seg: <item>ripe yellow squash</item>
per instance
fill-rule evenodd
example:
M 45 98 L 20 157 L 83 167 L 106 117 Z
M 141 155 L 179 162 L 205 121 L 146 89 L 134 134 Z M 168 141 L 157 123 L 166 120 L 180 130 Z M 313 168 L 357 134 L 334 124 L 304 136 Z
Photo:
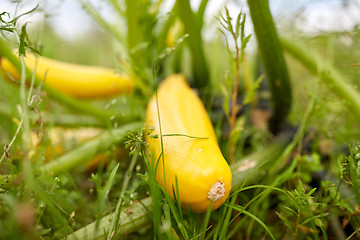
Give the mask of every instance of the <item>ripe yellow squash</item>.
M 75 64 L 60 61 L 41 56 L 39 56 L 36 66 L 36 76 L 42 80 L 44 80 L 46 84 L 60 91 L 75 97 L 85 98 L 109 97 L 117 94 L 130 92 L 133 86 L 133 81 L 125 75 L 117 74 L 113 69 L 97 66 L 91 66 Z M 7 58 L 1 57 L 0 61 L 1 69 L 11 75 L 16 80 L 20 80 L 20 74 Z M 33 53 L 28 53 L 25 58 L 26 66 L 33 71 L 35 67 L 36 59 Z
M 159 184 L 166 188 L 167 192 L 174 198 L 173 193 L 174 188 L 176 193 L 176 177 L 180 196 L 180 200 L 183 208 L 187 209 L 189 206 L 192 212 L 206 212 L 212 200 L 212 210 L 215 210 L 223 204 L 227 198 L 231 189 L 231 184 L 232 178 L 230 169 L 219 148 L 213 127 L 208 115 L 200 99 L 188 85 L 183 75 L 172 75 L 163 81 L 158 88 L 158 100 L 154 94 L 149 102 L 146 114 L 146 124 L 148 128 L 154 128 L 153 132 L 147 138 L 151 160 L 150 165 L 154 168 L 158 162 L 156 172 L 156 178 Z M 159 110 L 163 143 L 163 148 L 161 146 L 160 128 L 158 114 Z M 163 160 L 161 155 L 163 149 Z M 155 139 L 154 136 L 160 136 Z

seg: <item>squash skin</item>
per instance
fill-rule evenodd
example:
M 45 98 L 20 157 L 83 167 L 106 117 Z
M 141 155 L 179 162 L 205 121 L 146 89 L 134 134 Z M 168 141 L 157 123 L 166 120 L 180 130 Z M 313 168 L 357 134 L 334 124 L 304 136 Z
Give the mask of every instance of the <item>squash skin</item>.
M 97 66 L 91 66 L 68 63 L 41 56 L 38 56 L 38 61 L 36 67 L 36 75 L 39 79 L 44 80 L 46 84 L 62 92 L 78 98 L 97 98 L 110 97 L 122 93 L 129 93 L 133 87 L 133 81 L 125 75 L 118 75 L 113 69 Z M 17 70 L 7 58 L 1 57 L 0 62 L 1 70 L 7 72 L 16 80 L 20 80 L 20 74 Z M 34 70 L 36 62 L 36 57 L 31 53 L 27 53 L 25 60 L 26 66 L 32 71 Z
M 159 158 L 156 174 L 156 178 L 159 184 L 166 187 L 167 192 L 174 198 L 172 188 L 176 189 L 175 178 L 177 179 L 182 207 L 186 210 L 189 206 L 192 212 L 206 212 L 210 204 L 209 193 L 212 186 L 218 182 L 223 183 L 224 192 L 222 197 L 218 200 L 212 203 L 212 211 L 223 205 L 229 194 L 231 189 L 231 171 L 219 148 L 213 127 L 208 115 L 201 101 L 198 97 L 187 84 L 185 78 L 181 75 L 173 75 L 164 80 L 160 85 L 158 89 L 158 103 L 160 111 L 161 126 L 163 135 L 172 134 L 182 134 L 207 139 L 191 138 L 184 136 L 163 136 L 163 141 L 165 173 L 165 180 L 163 171 L 164 167 L 162 158 L 159 157 L 161 153 L 161 141 L 160 137 L 152 139 L 151 135 L 156 135 L 160 136 L 156 99 L 154 95 L 149 102 L 146 114 L 146 124 L 147 128 L 154 127 L 154 131 L 147 138 L 151 155 L 151 160 L 150 164 L 153 168 Z

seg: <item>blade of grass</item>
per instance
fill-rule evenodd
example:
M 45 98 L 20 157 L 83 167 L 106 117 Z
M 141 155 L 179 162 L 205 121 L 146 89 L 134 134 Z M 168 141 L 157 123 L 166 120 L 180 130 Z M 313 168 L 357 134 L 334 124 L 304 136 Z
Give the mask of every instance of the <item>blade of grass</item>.
M 211 201 L 209 206 L 203 219 L 203 220 L 199 235 L 198 236 L 200 240 L 203 240 L 205 238 L 206 234 L 206 233 L 211 227 L 210 225 L 208 228 L 208 225 L 209 223 L 212 210 L 212 207 L 213 201 Z
M 224 217 L 221 222 L 223 224 L 219 225 L 218 225 L 217 229 L 220 229 L 219 236 L 217 231 L 215 233 L 214 239 L 225 239 L 227 232 L 229 227 L 230 219 L 232 215 L 233 205 L 234 207 L 237 197 L 238 194 L 236 193 L 237 194 L 233 194 L 231 198 L 230 204 L 226 204 L 225 202 L 226 209 L 226 213 L 224 216 Z
M 229 204 L 229 207 L 233 208 L 235 210 L 240 211 L 246 215 L 250 217 L 260 224 L 266 231 L 271 237 L 271 238 L 275 240 L 275 238 L 268 227 L 267 228 L 266 224 L 254 215 L 247 211 L 241 206 L 237 205 L 231 206 Z
M 119 167 L 119 162 L 113 169 L 109 177 L 107 182 L 104 187 L 98 195 L 97 218 L 95 226 L 96 229 L 98 229 L 99 225 L 106 202 L 106 200 L 108 197 L 110 191 L 113 184 L 114 179 L 117 171 Z
M 265 69 L 271 92 L 272 114 L 269 124 L 270 130 L 274 133 L 278 133 L 285 121 L 291 107 L 292 95 L 290 79 L 285 61 L 274 23 L 270 12 L 268 0 L 259 0 L 257 1 L 249 0 L 247 1 L 250 11 L 251 17 L 253 24 L 262 61 Z
M 169 194 L 164 188 L 159 186 L 161 189 L 166 199 L 168 205 L 171 210 L 172 213 L 178 227 L 184 239 L 188 239 L 189 237 L 184 226 L 183 225 L 183 219 L 182 212 L 181 208 L 180 211 L 177 206 L 175 204 L 173 200 Z
M 120 217 L 122 208 L 123 200 L 125 195 L 125 191 L 127 190 L 132 174 L 138 159 L 140 153 L 140 149 L 139 145 L 138 145 L 135 150 L 134 156 L 133 156 L 129 166 L 125 173 L 121 191 L 119 197 L 114 216 L 111 222 L 111 226 L 109 231 L 108 238 L 109 240 L 111 235 L 117 235 L 118 228 L 118 224 L 121 220 Z

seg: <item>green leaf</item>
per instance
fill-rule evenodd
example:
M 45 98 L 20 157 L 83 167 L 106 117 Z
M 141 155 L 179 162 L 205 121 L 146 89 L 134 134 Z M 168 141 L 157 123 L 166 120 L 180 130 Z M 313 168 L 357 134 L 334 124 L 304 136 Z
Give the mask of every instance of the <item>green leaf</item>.
M 316 188 L 313 188 L 313 189 L 309 191 L 306 195 L 307 198 L 313 198 L 311 196 L 316 190 Z
M 275 212 L 277 215 L 290 230 L 292 232 L 294 232 L 291 224 L 287 217 L 280 213 L 276 212 Z
M 107 197 L 108 197 L 110 190 L 113 184 L 114 179 L 117 171 L 119 167 L 119 162 L 114 168 L 111 173 L 107 182 L 103 189 L 99 194 L 98 200 L 99 199 L 98 203 L 97 212 L 97 218 L 95 228 L 96 229 L 98 228 L 101 218 L 103 214 L 103 210 L 105 206 Z
M 20 36 L 19 50 L 19 54 L 25 56 L 26 52 L 25 54 L 26 38 L 27 34 L 26 29 L 26 23 L 22 26 Z
M 308 218 L 301 224 L 304 225 L 309 222 L 310 222 L 316 219 L 323 218 L 329 215 L 331 213 L 322 213 Z
M 298 216 L 298 213 L 294 210 L 287 206 L 284 206 L 284 208 L 292 213 L 296 216 Z
M 239 36 L 240 32 L 240 26 L 242 30 L 243 28 L 241 22 L 241 20 L 242 12 L 240 12 L 237 17 L 236 24 L 235 34 L 236 40 Z
M 271 238 L 275 240 L 274 236 L 273 235 L 270 230 L 263 221 L 251 213 L 247 211 L 241 206 L 237 205 L 232 205 L 234 206 L 230 206 L 234 209 L 245 214 L 246 215 L 250 217 L 260 224 L 266 231 L 271 237 Z

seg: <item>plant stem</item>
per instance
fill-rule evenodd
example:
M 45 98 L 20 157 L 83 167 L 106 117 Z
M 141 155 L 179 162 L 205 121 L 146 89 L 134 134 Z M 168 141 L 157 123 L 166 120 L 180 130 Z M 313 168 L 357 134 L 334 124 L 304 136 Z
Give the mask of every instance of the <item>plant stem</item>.
M 116 29 L 119 29 L 111 25 L 103 19 L 93 5 L 87 0 L 79 0 L 83 7 L 88 13 L 91 16 L 108 32 L 113 35 L 116 39 L 121 45 L 121 50 L 125 50 L 126 46 L 125 37 Z M 121 9 L 118 4 L 115 4 L 113 0 L 111 2 L 115 9 L 120 13 Z M 126 51 L 122 51 L 122 55 L 126 53 Z
M 209 73 L 203 49 L 202 43 L 201 28 L 200 19 L 196 18 L 191 8 L 189 0 L 177 0 L 175 4 L 177 4 L 177 10 L 180 17 L 184 25 L 185 31 L 189 36 L 186 41 L 187 41 L 189 46 L 192 58 L 192 63 L 194 82 L 194 87 L 198 88 L 202 88 L 206 87 L 209 83 Z M 207 102 L 206 98 L 204 102 Z M 201 8 L 205 8 L 204 6 Z
M 301 208 L 298 210 L 296 224 L 295 228 L 294 237 L 293 239 L 296 240 L 298 232 L 298 231 L 300 224 L 300 219 L 302 211 Z
M 269 124 L 270 131 L 274 133 L 279 133 L 291 108 L 292 95 L 291 88 L 290 79 L 276 30 L 269 8 L 268 0 L 248 0 L 247 2 L 249 7 L 251 16 L 255 31 L 262 61 L 266 72 L 270 87 L 272 102 L 272 115 Z
M 117 236 L 118 230 L 118 224 L 120 220 L 122 207 L 123 201 L 124 195 L 125 197 L 125 192 L 127 189 L 134 169 L 138 159 L 140 153 L 140 149 L 139 144 L 136 148 L 135 153 L 127 170 L 125 173 L 121 191 L 120 194 L 116 208 L 113 219 L 112 218 L 111 224 L 108 235 L 108 239 L 109 239 L 113 238 L 110 236 Z
M 235 31 L 231 31 L 235 44 L 236 51 L 236 55 L 234 59 L 235 63 L 235 72 L 232 96 L 232 107 L 230 123 L 230 130 L 229 147 L 229 151 L 230 163 L 234 163 L 235 157 L 235 146 L 233 142 L 233 138 L 232 134 L 235 128 L 237 112 L 238 112 L 237 99 L 238 98 L 239 78 L 240 57 L 240 50 L 238 45 L 237 38 L 234 32 Z
M 6 157 L 8 157 L 8 152 L 14 143 L 16 139 L 19 134 L 23 124 L 23 120 L 22 118 L 13 137 L 9 144 L 5 145 L 4 148 L 4 152 L 0 160 L 0 166 L 2 162 L 5 158 Z
M 337 95 L 341 98 L 345 100 L 345 104 L 349 109 L 352 112 L 356 114 L 359 119 L 360 117 L 360 93 L 350 84 L 346 80 L 342 73 L 341 73 L 332 65 L 318 55 L 315 51 L 310 49 L 304 45 L 293 39 L 280 38 L 281 42 L 284 49 L 291 55 L 300 62 L 313 74 L 320 75 L 327 86 L 331 90 Z
M 65 154 L 57 159 L 50 162 L 41 167 L 40 170 L 47 173 L 47 174 L 54 175 L 64 171 L 67 171 L 88 161 L 98 154 L 107 150 L 112 146 L 124 140 L 127 135 L 128 131 L 139 129 L 144 124 L 140 122 L 130 123 L 131 124 L 124 125 L 116 129 L 108 130 L 95 139 L 87 142 L 79 146 L 73 150 Z
M 150 224 L 152 220 L 151 216 L 152 208 L 152 199 L 149 197 L 137 202 L 125 210 L 121 211 L 120 218 L 117 235 L 112 236 L 112 239 L 119 239 L 118 237 L 138 230 Z M 105 239 L 105 236 L 109 231 L 111 219 L 115 216 L 113 214 L 109 214 L 101 219 L 99 224 L 99 228 L 96 230 L 95 226 L 96 222 L 91 223 L 85 227 L 78 230 L 71 234 L 66 237 L 66 240 L 90 239 L 95 240 Z
M 200 27 L 201 28 L 202 28 L 204 20 L 204 16 L 205 10 L 209 0 L 202 0 L 199 7 L 197 12 L 196 14 L 197 22 L 199 23 Z
M 142 30 L 144 30 L 144 26 L 140 25 L 140 18 L 141 14 L 139 8 L 142 3 L 138 0 L 125 0 L 126 6 L 126 13 L 125 13 L 127 24 L 127 43 L 130 54 L 129 54 L 132 61 L 132 64 L 136 66 L 136 68 L 141 68 L 148 67 L 146 60 L 148 56 L 145 56 L 143 48 L 139 48 L 140 44 L 144 43 L 145 39 L 144 41 L 142 34 Z

